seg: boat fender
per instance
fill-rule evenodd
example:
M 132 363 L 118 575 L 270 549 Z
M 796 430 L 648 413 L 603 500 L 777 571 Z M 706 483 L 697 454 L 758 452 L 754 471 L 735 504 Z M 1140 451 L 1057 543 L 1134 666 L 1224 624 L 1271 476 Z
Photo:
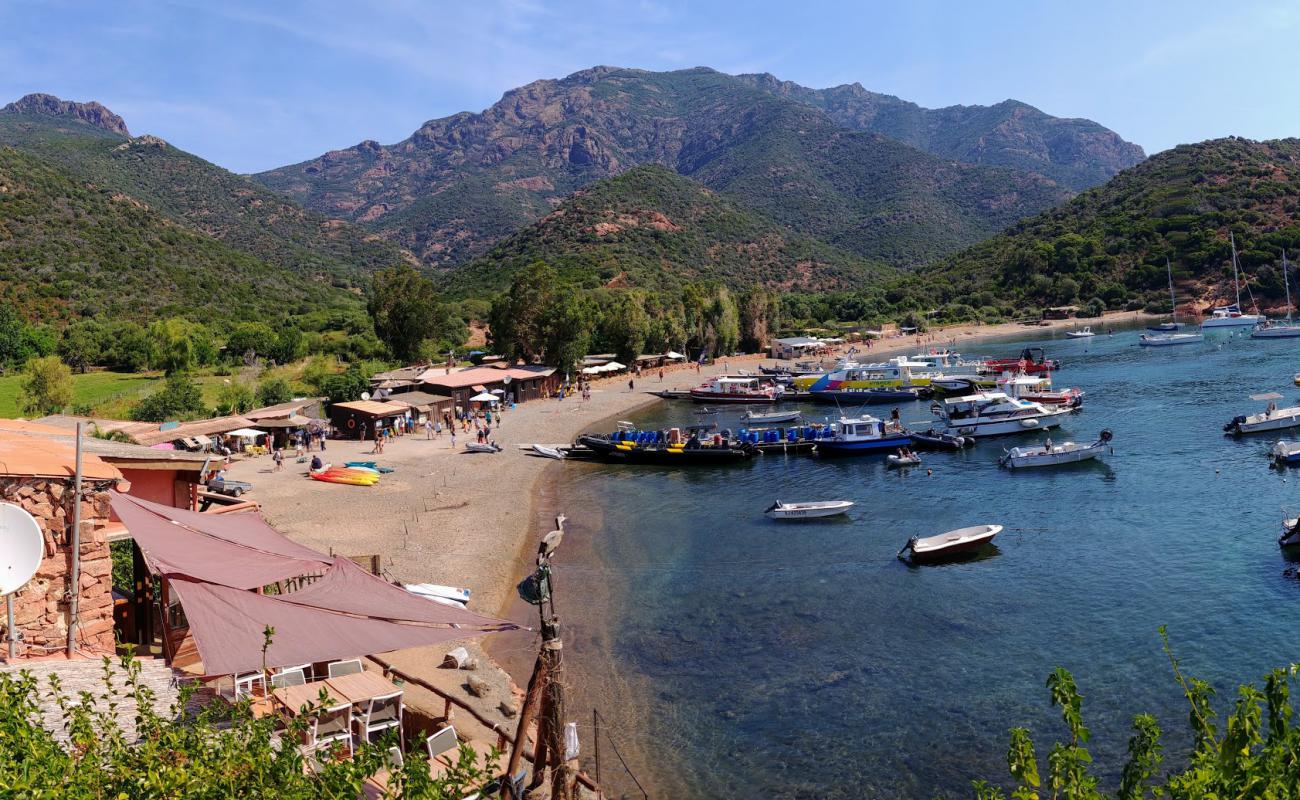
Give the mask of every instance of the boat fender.
M 1038 420 L 1034 419 L 1024 419 L 1019 422 L 1025 428 L 1034 428 L 1038 427 Z

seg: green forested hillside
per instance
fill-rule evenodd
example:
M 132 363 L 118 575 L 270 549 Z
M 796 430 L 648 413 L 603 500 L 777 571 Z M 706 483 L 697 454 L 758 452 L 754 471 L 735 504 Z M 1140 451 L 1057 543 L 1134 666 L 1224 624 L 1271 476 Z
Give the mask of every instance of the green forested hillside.
M 0 300 L 17 308 L 27 319 L 48 321 L 83 316 L 145 320 L 174 315 L 215 320 L 276 318 L 317 308 L 357 305 L 355 295 L 321 281 L 306 279 L 287 267 L 261 260 L 178 223 L 115 189 L 87 184 L 29 153 L 0 144 Z
M 164 216 L 253 257 L 297 273 L 310 280 L 331 282 L 339 286 L 361 286 L 372 271 L 401 262 L 405 257 L 394 244 L 356 227 L 305 209 L 251 181 L 176 148 L 155 137 L 143 136 L 132 139 L 70 116 L 18 112 L 13 105 L 0 113 L 0 142 L 35 156 L 58 168 L 75 181 L 124 194 Z M 65 104 L 79 109 L 83 104 Z
M 1110 307 L 1141 301 L 1159 302 L 1166 285 L 1164 258 L 1171 258 L 1180 295 L 1195 297 L 1204 304 L 1231 296 L 1229 232 L 1234 234 L 1250 290 L 1261 300 L 1279 301 L 1284 294 L 1279 263 L 1283 247 L 1295 258 L 1300 252 L 1300 139 L 1266 141 L 1226 138 L 1178 147 L 1156 155 L 1064 205 L 1024 220 L 1003 234 L 982 242 L 923 271 L 917 279 L 941 299 L 950 300 L 977 292 L 990 292 L 1021 305 L 1057 304 L 1101 296 Z
M 486 255 L 451 273 L 448 285 L 460 295 L 483 294 L 502 289 L 520 269 L 538 260 L 555 266 L 563 278 L 582 286 L 627 286 L 661 290 L 675 288 L 688 281 L 718 281 L 736 290 L 760 284 L 778 290 L 858 289 L 873 276 L 890 273 L 894 270 L 795 233 L 661 166 L 643 166 L 580 190 L 550 214 L 496 246 Z

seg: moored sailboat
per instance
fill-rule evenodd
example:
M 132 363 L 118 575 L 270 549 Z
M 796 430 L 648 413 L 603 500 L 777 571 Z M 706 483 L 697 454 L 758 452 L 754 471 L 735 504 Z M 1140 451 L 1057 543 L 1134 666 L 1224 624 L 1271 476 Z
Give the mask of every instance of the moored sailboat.
M 1239 271 L 1237 253 L 1235 246 L 1235 236 L 1230 231 L 1231 258 L 1233 270 L 1236 299 L 1235 304 L 1213 308 L 1210 316 L 1201 322 L 1201 329 L 1213 328 L 1253 326 L 1265 321 L 1266 318 L 1258 314 L 1243 314 L 1240 309 L 1241 305 Z
M 1171 263 L 1166 257 L 1166 263 L 1168 282 L 1171 298 L 1171 321 L 1156 328 L 1148 328 L 1148 330 L 1155 330 L 1170 331 L 1153 334 L 1142 334 L 1139 338 L 1139 345 L 1146 347 L 1156 347 L 1193 344 L 1203 342 L 1203 335 L 1199 333 L 1177 333 L 1178 325 L 1176 321 L 1176 301 L 1172 279 Z
M 1300 325 L 1294 321 L 1292 316 L 1293 308 L 1289 293 L 1288 263 L 1285 248 L 1282 252 L 1283 264 L 1283 276 L 1286 293 L 1287 315 L 1284 321 L 1274 321 L 1266 320 L 1259 324 L 1251 334 L 1252 338 L 1258 339 L 1271 338 L 1295 338 L 1300 337 Z

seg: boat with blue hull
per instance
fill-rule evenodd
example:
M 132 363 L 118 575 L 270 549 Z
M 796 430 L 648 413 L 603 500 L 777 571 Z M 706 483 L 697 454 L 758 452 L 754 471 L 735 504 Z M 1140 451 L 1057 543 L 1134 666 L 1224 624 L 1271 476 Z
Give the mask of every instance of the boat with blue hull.
M 818 441 L 817 454 L 826 456 L 857 455 L 894 451 L 902 447 L 911 446 L 912 435 L 896 422 L 885 422 L 871 415 L 856 417 L 842 417 L 836 422 L 831 435 Z

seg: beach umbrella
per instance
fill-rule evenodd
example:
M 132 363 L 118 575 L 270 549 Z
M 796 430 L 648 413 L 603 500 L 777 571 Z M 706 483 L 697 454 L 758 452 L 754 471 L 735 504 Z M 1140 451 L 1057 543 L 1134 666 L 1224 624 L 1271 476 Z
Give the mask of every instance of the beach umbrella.
M 499 399 L 494 395 L 487 392 L 483 392 L 470 398 L 470 402 L 495 402 Z
M 491 390 L 491 394 L 497 395 L 501 395 L 505 394 L 505 390 L 499 388 Z
M 606 371 L 615 371 L 619 370 L 626 369 L 626 366 L 622 364 L 615 361 L 612 361 L 607 363 L 604 367 Z

